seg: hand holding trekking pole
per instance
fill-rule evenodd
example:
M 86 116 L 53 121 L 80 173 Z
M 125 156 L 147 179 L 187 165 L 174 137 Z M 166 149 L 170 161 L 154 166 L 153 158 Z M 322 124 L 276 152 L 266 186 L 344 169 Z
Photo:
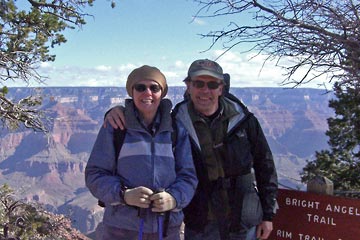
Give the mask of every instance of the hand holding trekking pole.
M 161 192 L 153 194 L 150 198 L 150 199 L 152 202 L 152 211 L 155 212 L 165 212 L 174 209 L 176 206 L 176 202 L 175 198 L 168 193 L 164 191 L 161 191 Z
M 150 189 L 142 186 L 134 188 L 130 189 L 127 189 L 124 193 L 124 200 L 126 204 L 139 207 L 142 208 L 147 208 L 150 206 L 151 202 L 150 197 L 153 193 L 154 192 Z

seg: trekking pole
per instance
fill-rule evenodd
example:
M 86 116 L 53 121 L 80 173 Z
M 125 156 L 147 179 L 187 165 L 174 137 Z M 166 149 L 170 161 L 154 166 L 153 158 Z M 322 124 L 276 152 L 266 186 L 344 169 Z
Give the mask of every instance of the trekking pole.
M 163 238 L 166 238 L 168 234 L 168 230 L 170 215 L 170 211 L 168 211 L 164 213 L 164 217 L 163 230 Z
M 164 213 L 159 213 L 158 218 L 157 216 L 158 224 L 158 234 L 159 238 L 157 239 L 162 240 L 163 238 L 163 219 Z
M 163 230 L 164 214 L 165 216 L 164 212 L 160 212 L 160 214 L 159 212 L 157 217 L 158 225 L 158 239 L 161 240 L 163 239 Z M 164 188 L 160 188 L 155 192 L 157 193 L 164 192 L 165 190 Z
M 140 208 L 139 206 L 138 211 L 138 215 L 140 219 L 139 226 L 138 240 L 142 240 L 143 239 L 143 235 L 144 221 L 145 216 L 146 212 L 146 209 Z

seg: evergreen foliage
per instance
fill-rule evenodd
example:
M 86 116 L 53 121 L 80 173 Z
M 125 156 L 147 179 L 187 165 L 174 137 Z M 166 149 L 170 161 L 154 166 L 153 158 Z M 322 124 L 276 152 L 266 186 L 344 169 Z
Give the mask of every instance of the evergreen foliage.
M 44 115 L 35 108 L 41 103 L 38 96 L 30 96 L 16 103 L 6 97 L 6 85 L 8 81 L 21 81 L 28 84 L 32 81 L 44 82 L 45 78 L 39 75 L 37 71 L 40 63 L 47 62 L 55 60 L 55 55 L 51 54 L 49 49 L 67 42 L 62 33 L 67 29 L 73 29 L 84 25 L 87 14 L 83 12 L 84 8 L 93 5 L 94 0 L 74 0 L 70 1 L 64 0 L 34 0 L 20 1 L 8 0 L 10 1 L 0 0 L 0 84 L 4 86 L 0 92 L 0 119 L 3 126 L 12 129 L 19 127 L 22 123 L 26 128 L 31 128 L 37 131 L 47 131 L 44 121 Z
M 7 184 L 0 186 L 0 240 L 12 239 L 31 240 L 53 239 L 72 240 L 85 240 L 87 238 L 79 232 L 71 227 L 71 221 L 62 215 L 57 215 L 46 211 L 41 208 L 41 206 L 21 200 L 17 199 L 13 191 Z
M 308 162 L 302 173 L 302 181 L 306 182 L 317 175 L 324 176 L 332 180 L 337 194 L 348 196 L 360 197 L 360 180 L 359 176 L 360 168 L 360 94 L 359 81 L 355 79 L 351 84 L 345 84 L 335 83 L 334 90 L 336 98 L 329 102 L 329 106 L 335 110 L 335 117 L 329 118 L 328 121 L 329 129 L 326 133 L 329 139 L 330 150 L 323 150 L 316 153 L 316 159 Z

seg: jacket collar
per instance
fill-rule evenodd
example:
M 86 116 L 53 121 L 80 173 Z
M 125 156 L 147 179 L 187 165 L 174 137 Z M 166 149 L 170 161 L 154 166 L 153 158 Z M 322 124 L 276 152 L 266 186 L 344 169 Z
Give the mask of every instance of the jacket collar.
M 170 114 L 172 108 L 172 104 L 170 100 L 168 99 L 162 99 L 161 101 L 155 117 L 154 124 L 158 132 L 167 131 L 172 131 L 171 115 Z M 127 129 L 132 129 L 140 131 L 144 131 L 145 127 L 141 123 L 140 117 L 134 103 L 133 99 L 126 99 L 125 102 L 125 110 L 124 110 L 126 126 Z

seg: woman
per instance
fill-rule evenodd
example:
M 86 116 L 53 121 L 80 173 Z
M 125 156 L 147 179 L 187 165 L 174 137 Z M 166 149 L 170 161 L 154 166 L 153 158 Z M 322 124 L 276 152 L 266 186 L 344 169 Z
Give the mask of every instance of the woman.
M 197 183 L 196 173 L 194 169 L 188 135 L 184 127 L 179 123 L 175 124 L 177 129 L 173 129 L 171 114 L 172 105 L 169 99 L 163 99 L 167 92 L 167 85 L 165 77 L 157 68 L 145 65 L 132 71 L 128 77 L 126 87 L 128 94 L 132 99 L 126 99 L 124 112 L 126 123 L 126 131 L 118 159 L 115 159 L 116 153 L 113 139 L 114 131 L 113 127 L 101 128 L 96 140 L 85 171 L 86 185 L 94 196 L 105 203 L 105 211 L 103 221 L 104 229 L 103 240 L 126 239 L 169 239 L 173 240 L 180 239 L 180 228 L 183 218 L 182 210 L 190 201 L 193 196 Z M 176 130 L 175 146 L 173 147 L 172 134 Z

